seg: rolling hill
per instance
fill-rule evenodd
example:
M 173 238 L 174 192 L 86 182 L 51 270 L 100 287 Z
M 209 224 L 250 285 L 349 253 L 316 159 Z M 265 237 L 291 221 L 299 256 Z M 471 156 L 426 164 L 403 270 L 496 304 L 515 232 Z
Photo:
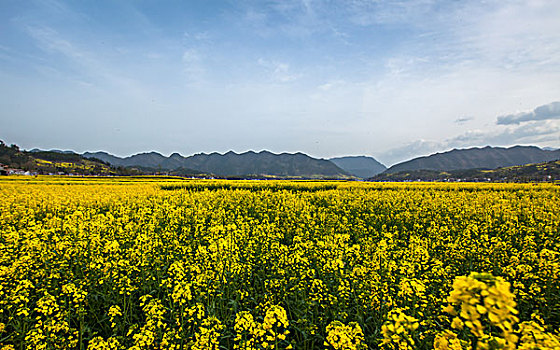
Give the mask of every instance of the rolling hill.
M 75 153 L 68 151 L 42 151 L 36 149 L 28 152 L 20 150 L 17 145 L 7 146 L 0 139 L 0 164 L 3 168 L 10 169 L 15 172 L 22 171 L 26 171 L 36 174 L 63 174 L 86 175 L 137 175 L 143 173 L 137 169 L 131 168 L 115 167 L 104 161 L 92 157 L 87 158 Z M 8 169 L 3 171 L 7 173 Z

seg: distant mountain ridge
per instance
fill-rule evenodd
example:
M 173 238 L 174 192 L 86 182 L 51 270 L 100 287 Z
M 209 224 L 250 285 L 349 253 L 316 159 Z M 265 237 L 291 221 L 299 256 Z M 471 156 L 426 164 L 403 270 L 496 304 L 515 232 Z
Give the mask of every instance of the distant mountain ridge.
M 351 175 L 328 160 L 313 158 L 302 153 L 291 154 L 287 153 L 275 154 L 268 151 L 255 152 L 251 151 L 238 154 L 232 151 L 222 154 L 216 153 L 206 154 L 202 153 L 187 157 L 174 153 L 168 157 L 162 155 L 156 152 L 143 153 L 123 158 L 117 157 L 104 152 L 85 152 L 84 157 L 100 159 L 116 166 L 130 167 L 130 166 L 165 170 L 188 169 L 193 171 L 227 177 L 241 176 L 259 176 L 317 178 L 351 178 Z
M 491 170 L 472 169 L 452 170 L 448 171 L 426 170 L 421 170 L 403 171 L 395 173 L 385 173 L 379 174 L 367 180 L 371 181 L 392 182 L 427 181 L 460 182 L 466 181 L 473 182 L 555 182 L 560 181 L 560 160 L 546 162 L 526 164 L 526 165 L 499 168 Z
M 503 167 L 508 167 L 559 160 L 560 158 L 560 150 L 546 150 L 533 146 L 515 146 L 508 148 L 487 146 L 483 148 L 455 149 L 450 151 L 417 158 L 394 165 L 384 172 L 390 174 L 406 171 L 427 170 L 446 171 L 466 169 L 495 169 Z
M 338 157 L 328 159 L 342 169 L 351 174 L 361 178 L 368 178 L 376 175 L 385 171 L 387 167 L 372 157 L 362 156 L 347 156 L 343 157 Z
M 560 149 L 543 149 L 534 146 L 492 147 L 488 146 L 481 148 L 458 149 L 417 158 L 394 165 L 388 169 L 372 157 L 362 156 L 337 157 L 329 159 L 316 159 L 300 152 L 292 154 L 288 153 L 275 154 L 268 151 L 236 153 L 232 151 L 222 154 L 216 152 L 208 154 L 202 153 L 186 157 L 174 152 L 168 157 L 156 152 L 141 153 L 127 157 L 118 157 L 105 152 L 86 152 L 82 155 L 67 151 L 56 150 L 46 151 L 35 149 L 24 153 L 42 161 L 42 167 L 49 162 L 57 162 L 59 170 L 63 159 L 76 164 L 86 164 L 78 158 L 83 157 L 94 161 L 98 160 L 113 167 L 128 168 L 137 173 L 156 174 L 162 173 L 183 176 L 213 176 L 235 178 L 257 178 L 261 177 L 278 178 L 343 179 L 371 178 L 379 174 L 399 174 L 400 179 L 420 175 L 414 171 L 450 172 L 469 169 L 478 170 L 504 168 L 560 160 Z M 34 168 L 35 161 L 28 162 L 29 169 Z M 88 167 L 96 167 L 92 162 Z M 431 177 L 435 175 L 426 173 Z

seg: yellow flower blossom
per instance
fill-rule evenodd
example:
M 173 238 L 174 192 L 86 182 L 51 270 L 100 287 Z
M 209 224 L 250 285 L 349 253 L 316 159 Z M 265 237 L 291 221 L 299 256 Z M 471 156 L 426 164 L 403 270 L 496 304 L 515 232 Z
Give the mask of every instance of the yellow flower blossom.
M 327 335 L 326 340 L 324 345 L 335 350 L 353 350 L 366 349 L 363 332 L 359 324 L 355 322 L 351 322 L 347 325 L 346 325 L 339 321 L 333 321 L 326 327 Z

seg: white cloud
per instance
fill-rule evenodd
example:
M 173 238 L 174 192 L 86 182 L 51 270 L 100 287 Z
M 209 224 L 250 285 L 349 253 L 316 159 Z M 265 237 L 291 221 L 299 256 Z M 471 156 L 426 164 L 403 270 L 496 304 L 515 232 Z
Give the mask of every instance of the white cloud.
M 560 102 L 553 102 L 548 104 L 540 106 L 531 111 L 512 114 L 497 117 L 497 124 L 501 125 L 518 124 L 531 121 L 544 120 L 556 119 L 560 119 Z
M 467 147 L 473 145 L 504 145 L 525 144 L 537 144 L 549 141 L 560 141 L 560 123 L 552 121 L 542 121 L 540 122 L 534 121 L 518 126 L 508 126 L 500 128 L 497 130 L 472 130 L 465 133 L 449 139 L 445 141 L 451 145 L 462 146 Z

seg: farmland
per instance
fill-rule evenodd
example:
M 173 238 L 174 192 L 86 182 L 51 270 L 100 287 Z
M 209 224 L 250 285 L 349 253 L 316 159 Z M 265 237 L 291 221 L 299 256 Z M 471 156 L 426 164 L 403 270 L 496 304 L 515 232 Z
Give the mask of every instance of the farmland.
M 170 178 L 125 178 L 0 177 L 0 348 L 5 349 L 485 349 L 551 349 L 560 347 L 560 186 L 550 184 L 506 184 L 366 183 L 352 182 L 183 180 Z

